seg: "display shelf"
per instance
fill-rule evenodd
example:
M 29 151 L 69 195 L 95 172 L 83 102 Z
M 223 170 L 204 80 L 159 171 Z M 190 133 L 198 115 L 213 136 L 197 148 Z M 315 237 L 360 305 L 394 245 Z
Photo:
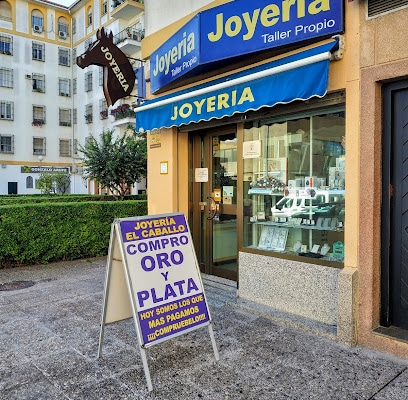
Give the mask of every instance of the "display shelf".
M 284 196 L 284 192 L 282 191 L 274 191 L 270 188 L 252 188 L 248 190 L 248 194 L 253 195 L 253 194 L 262 195 L 280 196 Z
M 286 228 L 303 229 L 310 230 L 327 231 L 344 232 L 344 227 L 321 227 L 314 225 L 301 224 L 297 224 L 289 222 L 278 222 L 268 221 L 264 221 L 248 222 L 248 224 L 253 225 L 263 225 Z

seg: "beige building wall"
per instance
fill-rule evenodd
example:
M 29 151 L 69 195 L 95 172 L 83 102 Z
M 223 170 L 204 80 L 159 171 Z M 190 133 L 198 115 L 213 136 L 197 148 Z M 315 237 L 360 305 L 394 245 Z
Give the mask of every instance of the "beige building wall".
M 365 3 L 361 3 L 359 12 L 361 24 L 360 31 L 362 45 L 360 58 L 361 68 L 361 107 L 360 130 L 360 170 L 359 179 L 361 183 L 359 259 L 360 264 L 359 273 L 359 297 L 358 340 L 361 345 L 373 348 L 408 359 L 408 343 L 372 332 L 379 326 L 380 320 L 381 220 L 380 210 L 381 200 L 381 184 L 382 168 L 381 164 L 382 148 L 382 85 L 393 80 L 405 79 L 408 75 L 408 48 L 406 44 L 406 23 L 408 19 L 408 8 L 367 20 Z

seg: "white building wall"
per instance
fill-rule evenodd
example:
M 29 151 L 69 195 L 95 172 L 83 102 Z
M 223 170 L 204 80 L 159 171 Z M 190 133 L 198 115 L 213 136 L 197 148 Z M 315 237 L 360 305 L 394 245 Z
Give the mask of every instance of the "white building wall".
M 0 135 L 14 135 L 14 153 L 0 153 L 0 194 L 8 194 L 8 182 L 16 182 L 19 194 L 40 193 L 37 189 L 26 188 L 27 173 L 21 173 L 23 166 L 64 167 L 72 171 L 70 193 L 95 193 L 95 184 L 83 181 L 80 154 L 76 153 L 74 143 L 84 145 L 87 137 L 92 136 L 98 137 L 104 129 L 114 129 L 119 134 L 123 133 L 123 126 L 110 116 L 106 119 L 100 118 L 100 101 L 104 99 L 103 89 L 99 82 L 99 66 L 91 66 L 83 70 L 76 65 L 74 55 L 78 56 L 85 51 L 85 40 L 96 40 L 96 32 L 102 25 L 114 35 L 137 22 L 144 28 L 144 13 L 130 19 L 120 19 L 112 17 L 111 0 L 108 0 L 108 14 L 101 16 L 101 0 L 93 0 L 93 24 L 88 28 L 86 5 L 90 4 L 84 0 L 78 1 L 71 9 L 38 0 L 35 4 L 25 0 L 7 0 L 14 10 L 12 22 L 0 19 L 0 34 L 13 38 L 13 55 L 0 54 L 0 68 L 7 68 L 13 71 L 13 88 L 0 86 L 0 102 L 11 101 L 14 105 L 14 120 L 0 119 Z M 58 37 L 58 17 L 64 15 L 72 29 L 72 18 L 76 18 L 76 33 L 65 40 Z M 44 19 L 44 33 L 34 33 L 31 24 L 31 8 L 42 10 Z M 46 107 L 45 123 L 42 127 L 32 126 L 34 105 Z M 39 93 L 33 90 L 32 81 L 26 77 L 35 74 L 45 75 L 45 93 Z M 44 43 L 45 49 L 45 62 L 32 60 L 32 42 Z M 45 138 L 46 148 L 41 162 L 33 150 L 33 137 Z M 59 78 L 71 79 L 71 97 L 59 96 Z M 59 108 L 71 110 L 71 127 L 59 126 Z M 71 141 L 71 157 L 60 157 L 60 139 L 67 139 Z M 70 50 L 70 63 L 69 67 L 59 65 L 59 47 Z M 93 123 L 85 123 L 85 108 L 88 103 L 93 105 Z M 85 74 L 92 71 L 92 90 L 85 93 Z M 118 101 L 111 109 L 125 102 L 130 103 L 137 99 L 129 98 Z M 145 188 L 145 181 L 135 185 L 134 193 Z M 140 57 L 140 47 L 137 52 L 127 55 L 136 59 Z M 39 173 L 30 173 L 34 181 L 39 178 Z M 74 78 L 77 82 L 77 91 L 73 94 Z M 76 122 L 74 118 L 74 110 L 76 110 Z
M 145 24 L 146 34 L 148 35 L 152 34 L 184 17 L 185 16 L 213 2 L 210 0 L 174 0 L 170 1 L 154 0 L 149 0 L 149 7 L 146 8 L 145 19 Z

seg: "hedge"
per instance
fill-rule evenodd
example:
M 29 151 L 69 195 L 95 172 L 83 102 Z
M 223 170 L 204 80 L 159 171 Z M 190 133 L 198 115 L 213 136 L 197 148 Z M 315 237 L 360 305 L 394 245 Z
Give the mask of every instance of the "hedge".
M 126 201 L 109 201 L 58 203 L 59 202 L 0 206 L 0 267 L 34 264 L 45 264 L 52 261 L 69 260 L 107 255 L 111 227 L 113 219 L 143 215 L 147 215 L 147 201 L 124 200 Z
M 118 199 L 113 196 L 109 195 L 39 195 L 0 195 L 0 206 L 3 205 L 31 204 L 37 203 L 52 202 L 73 202 L 96 201 L 115 201 Z M 125 200 L 146 200 L 148 195 L 129 195 L 125 197 Z

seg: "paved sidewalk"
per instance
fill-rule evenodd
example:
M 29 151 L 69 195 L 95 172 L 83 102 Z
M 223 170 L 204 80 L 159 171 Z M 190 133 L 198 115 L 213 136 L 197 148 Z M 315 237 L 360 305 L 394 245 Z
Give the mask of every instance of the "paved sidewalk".
M 234 286 L 221 284 L 206 278 L 204 284 L 214 324 L 214 332 L 221 360 L 215 361 L 208 330 L 204 328 L 148 348 L 147 355 L 154 391 L 148 392 L 132 319 L 106 326 L 102 360 L 97 358 L 106 258 L 96 259 L 57 263 L 43 266 L 0 270 L 0 283 L 19 281 L 33 281 L 34 285 L 24 289 L 0 292 L 0 400 L 130 399 L 175 400 L 189 399 L 228 400 L 241 399 L 245 400 L 316 399 L 323 400 L 386 399 L 401 400 L 408 399 L 408 362 L 361 348 L 348 348 L 246 310 L 236 304 Z

